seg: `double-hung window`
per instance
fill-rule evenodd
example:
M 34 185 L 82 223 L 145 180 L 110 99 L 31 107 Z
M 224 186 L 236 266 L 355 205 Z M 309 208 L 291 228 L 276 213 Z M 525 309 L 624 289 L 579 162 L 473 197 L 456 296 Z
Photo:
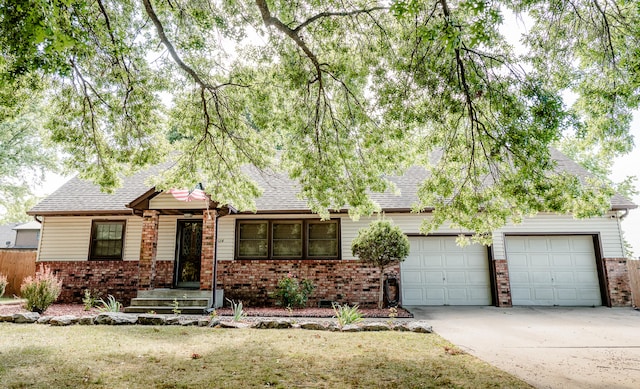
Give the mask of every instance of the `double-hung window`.
M 125 229 L 125 221 L 93 221 L 91 231 L 90 260 L 121 260 L 123 256 L 124 233 Z
M 241 259 L 339 259 L 339 219 L 326 221 L 314 220 L 237 220 L 236 258 Z

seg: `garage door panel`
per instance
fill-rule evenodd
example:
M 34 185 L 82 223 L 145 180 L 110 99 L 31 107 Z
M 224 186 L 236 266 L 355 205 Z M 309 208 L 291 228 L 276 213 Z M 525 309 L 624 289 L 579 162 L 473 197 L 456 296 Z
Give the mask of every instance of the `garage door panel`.
M 575 275 L 576 277 L 576 274 L 572 272 L 562 272 L 556 271 L 554 274 L 553 282 L 560 285 L 564 284 L 575 285 L 577 281 Z
M 421 266 L 427 268 L 434 268 L 438 269 L 444 267 L 445 262 L 445 258 L 441 255 L 437 255 L 433 254 L 434 255 L 423 255 L 423 261 L 421 262 Z
M 487 260 L 486 255 L 480 255 L 470 255 L 466 256 L 465 261 L 466 259 L 466 266 L 467 268 L 476 269 L 483 269 L 483 272 L 487 267 Z
M 446 255 L 444 262 L 444 267 L 449 268 L 454 267 L 452 268 L 457 268 L 464 267 L 465 265 L 465 259 L 464 255 L 461 254 L 457 255 L 453 255 L 449 254 L 451 255 Z
M 489 275 L 489 267 L 486 247 L 479 245 L 472 245 L 462 248 L 455 243 L 456 237 L 410 237 L 411 249 L 409 257 L 401 266 L 402 303 L 408 305 L 491 305 L 491 293 Z M 421 288 L 423 292 L 421 302 L 415 301 L 420 297 L 412 288 Z M 416 277 L 414 273 L 420 273 L 422 277 Z M 421 261 L 415 258 L 424 258 Z
M 529 266 L 542 266 L 547 267 L 551 264 L 550 255 L 545 253 L 546 254 L 532 254 L 528 257 L 528 261 Z
M 444 272 L 438 272 L 428 271 L 423 273 L 424 275 L 424 282 L 429 285 L 440 285 L 444 284 L 445 278 Z
M 592 272 L 588 272 L 578 271 L 575 274 L 577 282 L 582 284 L 591 285 L 596 285 L 600 282 L 597 276 L 597 273 Z
M 407 271 L 403 276 L 402 280 L 403 284 L 410 285 L 416 284 L 420 285 L 424 283 L 422 276 L 422 273 L 418 271 Z
M 558 238 L 550 240 L 550 245 L 551 251 L 558 252 L 558 251 L 563 252 L 570 252 L 572 249 L 572 242 L 571 238 L 567 237 L 568 238 L 559 237 Z
M 551 271 L 547 270 L 545 271 L 533 271 L 530 273 L 532 282 L 534 286 L 541 285 L 547 285 L 552 283 L 552 276 Z
M 487 273 L 483 271 L 469 271 L 466 273 L 467 277 L 466 281 L 467 285 L 473 285 L 475 286 L 482 285 L 484 290 L 484 286 L 486 286 L 487 280 Z
M 532 300 L 532 289 L 528 288 L 524 288 L 512 287 L 511 291 L 512 299 L 514 300 L 525 301 Z
M 592 255 L 588 254 L 585 254 L 577 253 L 572 256 L 574 265 L 577 268 L 583 268 L 591 270 L 594 266 L 593 263 L 594 259 Z
M 596 264 L 595 253 L 592 236 L 567 236 L 523 236 L 506 238 L 506 250 L 512 294 L 512 301 L 514 305 L 551 305 L 584 306 L 601 305 L 600 287 Z M 543 252 L 542 248 L 548 248 L 548 252 Z
M 425 299 L 424 294 L 423 288 L 421 287 L 416 288 L 416 287 L 403 286 L 403 297 L 406 301 L 405 304 L 409 305 L 413 305 L 420 304 Z
M 448 285 L 466 285 L 467 281 L 466 272 L 462 271 L 447 271 L 446 274 L 446 281 Z
M 548 288 L 538 287 L 533 290 L 533 296 L 535 300 L 546 300 L 550 302 L 554 301 L 554 289 L 549 287 Z
M 551 264 L 555 267 L 568 267 L 572 266 L 573 262 L 573 258 L 571 254 L 553 254 Z

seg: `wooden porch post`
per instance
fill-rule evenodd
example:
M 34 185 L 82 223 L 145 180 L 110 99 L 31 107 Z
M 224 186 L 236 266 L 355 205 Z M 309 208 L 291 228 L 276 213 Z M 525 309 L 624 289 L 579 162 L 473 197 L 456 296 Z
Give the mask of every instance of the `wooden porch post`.
M 159 211 L 155 210 L 143 210 L 142 233 L 139 262 L 139 279 L 138 290 L 148 290 L 153 289 L 154 285 L 156 256 L 157 254 L 158 228 L 159 218 Z
M 202 242 L 201 253 L 200 286 L 200 290 L 212 290 L 213 286 L 214 275 L 213 273 L 214 269 L 216 237 L 216 220 L 218 216 L 217 209 L 203 210 Z

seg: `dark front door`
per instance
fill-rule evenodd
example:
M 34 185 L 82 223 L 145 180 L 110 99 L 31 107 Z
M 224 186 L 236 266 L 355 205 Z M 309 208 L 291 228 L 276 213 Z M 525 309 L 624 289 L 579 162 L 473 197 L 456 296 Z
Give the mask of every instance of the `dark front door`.
M 178 221 L 177 254 L 175 278 L 175 286 L 179 288 L 199 288 L 200 282 L 201 248 L 202 242 L 202 221 L 198 220 L 191 221 L 185 220 Z

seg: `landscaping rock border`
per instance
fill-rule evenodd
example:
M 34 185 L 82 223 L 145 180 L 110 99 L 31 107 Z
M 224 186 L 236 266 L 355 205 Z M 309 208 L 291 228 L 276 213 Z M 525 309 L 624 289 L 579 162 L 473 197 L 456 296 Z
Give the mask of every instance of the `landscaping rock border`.
M 362 322 L 362 323 L 346 325 L 341 328 L 336 322 L 311 320 L 302 322 L 288 319 L 254 318 L 249 322 L 236 322 L 229 320 L 223 320 L 219 317 L 185 316 L 150 314 L 130 314 L 118 312 L 104 312 L 96 315 L 79 317 L 74 315 L 50 316 L 41 316 L 37 313 L 30 312 L 7 315 L 0 315 L 0 322 L 7 322 L 19 324 L 28 323 L 47 324 L 51 326 L 86 325 L 153 325 L 157 326 L 168 325 L 191 326 L 239 329 L 253 328 L 258 329 L 298 329 L 324 331 L 356 332 L 363 331 L 403 331 L 419 333 L 432 333 L 432 327 L 425 321 Z

